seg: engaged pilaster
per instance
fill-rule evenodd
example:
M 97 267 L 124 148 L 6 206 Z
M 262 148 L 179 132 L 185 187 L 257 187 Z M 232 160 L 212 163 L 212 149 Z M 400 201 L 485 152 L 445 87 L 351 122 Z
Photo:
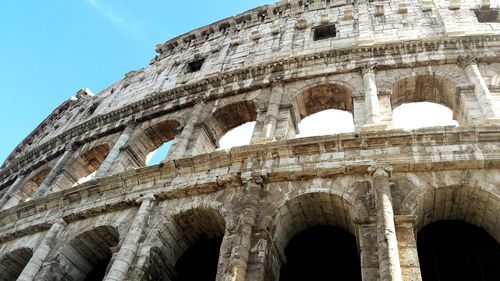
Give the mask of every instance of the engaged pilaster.
M 251 250 L 252 236 L 252 231 L 257 219 L 257 214 L 259 207 L 263 183 L 261 177 L 254 177 L 245 183 L 245 195 L 243 203 L 243 209 L 241 213 L 237 224 L 232 232 L 234 233 L 230 243 L 231 245 L 227 245 L 227 242 L 223 243 L 227 246 L 231 246 L 231 251 L 228 262 L 220 263 L 219 272 L 217 280 L 232 281 L 242 281 L 246 280 L 247 267 Z
M 26 175 L 26 171 L 22 170 L 14 182 L 0 200 L 0 210 L 4 209 L 3 208 L 11 198 L 14 193 L 19 189 Z
M 420 281 L 422 280 L 421 275 L 418 254 L 415 233 L 414 228 L 415 230 L 416 216 L 396 216 L 395 221 L 398 244 L 400 259 L 402 275 L 404 280 Z
M 192 110 L 192 114 L 190 114 L 190 117 L 186 123 L 184 127 L 175 144 L 175 148 L 172 148 L 172 158 L 177 159 L 183 157 L 186 153 L 189 140 L 194 130 L 194 126 L 198 121 L 200 117 L 200 113 L 206 104 L 206 99 L 203 97 L 198 97 L 194 102 L 195 104 Z
M 54 182 L 54 181 L 61 172 L 68 162 L 72 157 L 75 149 L 76 148 L 74 144 L 69 144 L 66 150 L 46 177 L 41 184 L 31 199 L 37 199 L 45 196 L 50 190 L 51 186 Z
M 132 123 L 125 128 L 116 142 L 113 147 L 108 154 L 106 158 L 97 171 L 95 178 L 106 176 L 108 172 L 117 158 L 120 152 L 124 147 L 127 143 L 129 139 L 132 132 L 136 126 L 136 124 Z
M 373 165 L 368 168 L 372 178 L 372 188 L 374 189 L 377 220 L 377 239 L 379 263 L 380 280 L 387 281 L 402 281 L 401 267 L 400 266 L 399 255 L 394 218 L 391 193 L 389 183 L 389 178 L 392 172 L 392 167 L 388 165 Z
M 474 86 L 474 92 L 481 108 L 481 110 L 487 123 L 493 123 L 500 122 L 500 114 L 495 113 L 494 101 L 493 97 L 483 77 L 480 72 L 477 64 L 478 60 L 476 57 L 470 56 L 463 56 L 459 57 L 457 62 L 459 66 L 463 68 L 469 80 Z
M 263 139 L 269 141 L 275 139 L 275 133 L 280 107 L 281 102 L 284 91 L 284 83 L 283 78 L 279 77 L 280 78 L 275 78 L 272 82 L 272 90 L 267 110 L 266 115 L 265 123 L 263 131 Z
M 108 273 L 104 279 L 106 281 L 120 281 L 124 280 L 127 273 L 137 252 L 139 240 L 142 236 L 155 199 L 153 195 L 146 195 L 136 200 L 141 203 L 140 207 L 124 240 Z
M 376 84 L 375 67 L 377 66 L 374 64 L 366 64 L 361 69 L 361 73 L 363 78 L 363 82 L 365 99 L 365 121 L 362 130 L 377 130 L 384 129 L 388 126 L 381 122 L 380 106 L 379 101 L 378 92 Z
M 364 281 L 379 280 L 379 266 L 377 253 L 377 227 L 376 218 L 372 217 L 366 217 L 368 218 L 356 219 L 355 221 L 357 228 L 358 239 L 360 260 L 362 279 Z
M 40 270 L 45 260 L 52 250 L 58 239 L 62 233 L 67 223 L 64 220 L 60 219 L 52 225 L 42 241 L 33 254 L 28 263 L 24 268 L 17 280 L 20 281 L 32 281 Z

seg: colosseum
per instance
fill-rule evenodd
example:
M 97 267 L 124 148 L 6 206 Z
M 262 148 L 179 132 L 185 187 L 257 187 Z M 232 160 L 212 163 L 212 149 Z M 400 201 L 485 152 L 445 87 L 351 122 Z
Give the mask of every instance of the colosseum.
M 15 148 L 0 169 L 0 281 L 61 280 L 73 281 L 96 280 L 149 280 L 286 281 L 291 280 L 500 281 L 500 4 L 499 0 L 284 0 L 227 18 L 156 45 L 157 54 L 145 68 L 127 73 L 124 78 L 94 96 L 89 89 L 78 90 L 76 96 L 62 103 Z M 437 126 L 410 130 L 397 128 L 393 121 L 393 108 L 413 102 L 432 102 L 450 108 L 459 126 Z M 353 132 L 298 138 L 300 121 L 312 114 L 333 109 L 353 114 Z M 249 122 L 256 122 L 249 144 L 221 150 L 219 142 L 227 132 Z M 172 145 L 159 164 L 148 165 L 148 155 L 166 142 Z

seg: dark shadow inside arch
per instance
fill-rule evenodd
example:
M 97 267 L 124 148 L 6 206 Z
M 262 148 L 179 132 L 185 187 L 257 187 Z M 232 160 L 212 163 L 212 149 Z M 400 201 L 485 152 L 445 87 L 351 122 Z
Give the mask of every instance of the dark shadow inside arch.
M 354 281 L 361 280 L 361 273 L 359 256 L 357 250 L 356 238 L 348 232 L 338 227 L 332 226 L 315 226 L 299 233 L 290 241 L 285 250 L 285 254 L 287 262 L 282 268 L 280 274 L 280 281 L 311 280 L 319 281 L 324 280 L 345 280 Z
M 431 224 L 422 229 L 418 234 L 417 244 L 420 264 L 423 281 L 496 281 L 500 280 L 500 244 L 491 237 L 484 229 L 459 221 L 440 221 Z
M 94 267 L 87 275 L 84 281 L 94 281 L 103 280 L 105 276 L 108 267 L 111 260 L 111 256 L 109 256 L 99 261 Z
M 200 240 L 189 248 L 180 258 L 177 262 L 175 267 L 177 273 L 173 280 L 176 281 L 212 281 L 216 280 L 217 269 L 219 256 L 220 247 L 222 242 L 222 237 L 216 238 Z
M 17 280 L 24 268 L 31 258 L 33 253 L 31 249 L 27 248 L 22 248 L 11 252 L 0 258 L 0 281 L 12 281 Z
M 111 248 L 117 246 L 119 239 L 119 235 L 117 229 L 112 226 L 100 226 L 91 230 L 84 232 L 73 239 L 61 249 L 51 262 L 47 272 L 43 276 L 43 280 L 53 280 L 94 281 L 103 280 L 113 254 Z

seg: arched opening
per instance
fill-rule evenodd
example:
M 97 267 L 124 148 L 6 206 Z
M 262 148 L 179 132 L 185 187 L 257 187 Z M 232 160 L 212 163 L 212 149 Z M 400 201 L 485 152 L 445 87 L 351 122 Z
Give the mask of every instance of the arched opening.
M 116 229 L 110 226 L 101 226 L 83 233 L 78 236 L 60 250 L 59 254 L 55 257 L 47 276 L 44 276 L 46 280 L 98 281 L 104 278 L 112 256 L 111 247 L 115 247 L 118 243 L 119 239 L 119 235 Z
M 65 170 L 65 172 L 61 173 L 52 188 L 53 192 L 54 191 L 62 190 L 72 186 L 75 186 L 90 180 L 94 177 L 95 173 L 105 159 L 108 154 L 110 149 L 108 144 L 102 144 L 94 147 L 90 149 L 85 151 L 76 157 Z
M 19 276 L 24 268 L 27 264 L 31 258 L 33 253 L 31 249 L 27 248 L 20 248 L 8 253 L 4 255 L 0 258 L 0 281 L 15 281 Z
M 231 147 L 249 144 L 250 142 L 257 115 L 255 104 L 251 101 L 242 101 L 229 104 L 216 110 L 213 115 L 206 120 L 206 129 L 210 132 L 206 138 L 200 138 L 199 147 L 206 147 L 197 151 L 195 152 L 199 153 L 211 151 L 205 148 L 210 146 L 210 140 L 212 140 L 214 148 L 226 149 Z
M 223 136 L 221 138 L 219 142 L 219 149 L 230 149 L 231 147 L 247 145 L 250 144 L 252 136 L 256 122 L 255 121 L 251 122 L 248 122 L 235 128 L 230 130 Z
M 337 84 L 327 84 L 310 88 L 300 93 L 295 99 L 295 103 L 299 116 L 300 121 L 298 125 L 300 133 L 296 137 L 302 137 L 320 135 L 334 134 L 354 131 L 352 93 L 347 87 Z
M 500 244 L 483 229 L 473 225 L 460 221 L 439 221 L 425 226 L 418 234 L 417 242 L 418 252 L 422 276 L 423 281 L 468 281 L 472 280 L 483 281 L 493 281 L 500 280 Z
M 146 165 L 150 166 L 159 164 L 161 161 L 165 160 L 167 155 L 169 152 L 172 145 L 173 140 L 170 140 L 162 144 L 156 149 L 148 154 L 145 161 Z
M 342 280 L 361 280 L 361 269 L 356 240 L 352 233 L 354 228 L 351 217 L 353 212 L 348 203 L 337 194 L 322 193 L 309 193 L 295 197 L 280 207 L 274 218 L 274 231 L 273 240 L 281 257 L 281 268 L 273 268 L 274 275 L 279 272 L 280 280 L 330 280 L 338 278 Z
M 147 139 L 146 143 L 137 143 L 137 146 L 141 145 L 144 147 L 138 151 L 145 151 L 145 156 L 144 161 L 146 165 L 153 165 L 157 164 L 166 158 L 172 144 L 172 140 L 173 140 L 180 126 L 177 121 L 170 120 L 166 120 L 161 122 L 155 123 L 145 130 L 143 138 L 146 137 Z
M 150 250 L 149 264 L 142 279 L 143 280 L 177 281 L 192 280 L 202 281 L 215 280 L 217 271 L 218 261 L 220 248 L 225 229 L 225 223 L 218 211 L 212 208 L 201 208 L 201 207 L 182 212 L 170 218 L 167 222 L 166 229 L 158 233 L 159 237 L 155 239 L 156 246 Z
M 360 264 L 355 237 L 348 232 L 338 227 L 326 225 L 327 226 L 315 226 L 299 233 L 290 241 L 285 250 L 286 264 L 282 266 L 280 276 L 280 281 L 319 280 L 361 280 L 360 270 Z
M 460 98 L 457 92 L 457 87 L 455 83 L 445 77 L 437 75 L 419 75 L 405 78 L 398 81 L 394 84 L 391 96 L 391 103 L 393 110 L 393 123 L 394 127 L 407 128 L 415 128 L 427 126 L 456 125 L 456 120 L 462 123 L 465 118 L 464 114 L 460 109 Z M 452 114 L 450 117 L 449 112 L 450 109 Z
M 406 103 L 399 106 L 393 110 L 393 127 L 396 128 L 413 129 L 436 126 L 458 126 L 458 122 L 453 119 L 453 113 L 451 109 L 445 106 L 439 104 L 428 102 L 415 102 L 411 103 Z
M 217 268 L 220 248 L 222 241 L 222 237 L 216 237 L 218 238 L 204 239 L 198 241 L 189 247 L 189 248 L 179 259 L 176 264 L 176 277 L 172 280 L 177 281 L 191 281 L 195 280 L 204 281 L 202 280 L 209 281 L 210 280 L 215 281 L 217 273 Z M 197 269 L 193 271 L 193 267 Z
M 50 171 L 51 170 L 47 168 L 39 171 L 22 183 L 22 185 L 11 197 L 7 202 L 2 209 L 6 209 L 16 205 L 20 203 L 29 201 Z
M 166 120 L 157 122 L 145 128 L 141 134 L 134 139 L 130 146 L 131 150 L 129 153 L 132 162 L 138 158 L 141 163 L 140 165 L 135 164 L 131 166 L 155 165 L 166 158 L 172 144 L 172 141 L 180 128 L 180 124 L 176 121 L 172 120 Z
M 354 131 L 353 115 L 346 111 L 340 110 L 330 109 L 328 110 L 324 110 L 317 113 L 312 114 L 302 119 L 298 125 L 300 133 L 295 136 L 298 138 L 303 137 L 323 135 L 327 135 L 350 132 Z

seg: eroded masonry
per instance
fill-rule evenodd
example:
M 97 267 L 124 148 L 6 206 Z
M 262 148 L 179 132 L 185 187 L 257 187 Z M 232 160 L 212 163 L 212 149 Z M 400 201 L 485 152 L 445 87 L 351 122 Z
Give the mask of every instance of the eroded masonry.
M 389 1 L 335 0 L 291 0 L 263 6 L 200 28 L 156 46 L 157 56 L 143 69 L 127 73 L 124 78 L 95 96 L 86 88 L 54 110 L 9 156 L 0 171 L 0 280 L 107 280 L 282 280 L 454 280 L 500 281 L 500 2 L 493 0 L 421 0 Z M 423 101 L 448 106 L 460 125 L 406 130 L 393 127 L 392 109 L 404 104 Z M 352 112 L 355 132 L 296 139 L 301 119 L 329 108 Z M 251 121 L 255 122 L 251 144 L 218 151 L 220 138 L 232 129 Z M 161 164 L 146 166 L 148 155 L 169 140 L 173 144 Z

